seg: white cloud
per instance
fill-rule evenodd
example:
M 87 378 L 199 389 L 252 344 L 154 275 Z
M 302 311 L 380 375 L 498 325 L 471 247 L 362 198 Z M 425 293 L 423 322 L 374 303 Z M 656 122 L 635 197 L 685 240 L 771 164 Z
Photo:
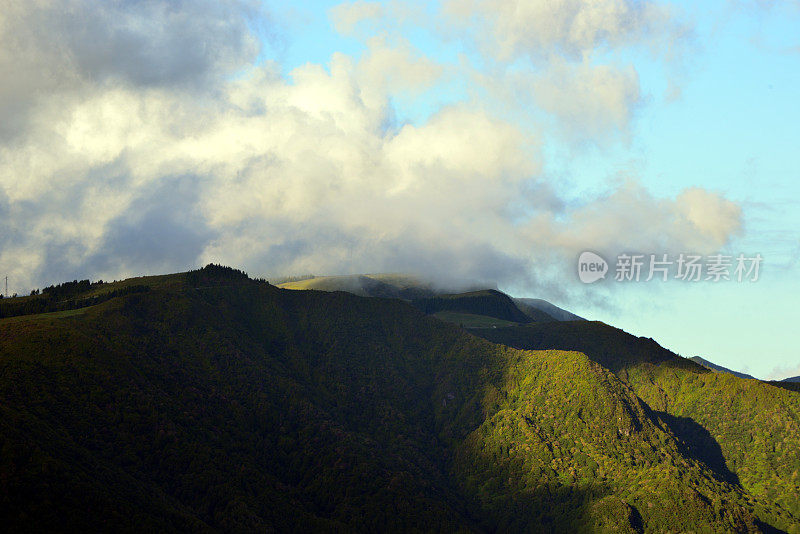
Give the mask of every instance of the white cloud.
M 154 2 L 146 4 L 156 18 L 150 28 L 141 26 L 141 13 L 115 8 L 112 28 L 132 27 L 136 43 L 168 33 L 180 30 L 188 16 L 200 17 L 192 27 L 222 32 L 215 37 L 184 36 L 184 46 L 197 46 L 210 56 L 198 58 L 193 75 L 142 80 L 141 72 L 163 72 L 143 64 L 122 65 L 78 59 L 59 67 L 60 78 L 79 80 L 68 93 L 55 84 L 27 97 L 25 127 L 0 142 L 0 213 L 10 224 L 0 240 L 0 260 L 11 278 L 29 287 L 80 277 L 104 278 L 188 268 L 212 260 L 243 267 L 253 274 L 304 272 L 322 273 L 400 271 L 511 283 L 547 283 L 542 258 L 557 260 L 555 277 L 571 274 L 571 257 L 588 242 L 604 247 L 694 247 L 705 250 L 721 246 L 738 228 L 739 208 L 714 194 L 696 188 L 674 199 L 655 199 L 638 186 L 628 185 L 568 209 L 541 177 L 541 146 L 525 125 L 492 112 L 492 106 L 471 101 L 445 106 L 420 123 L 389 127 L 392 99 L 399 94 L 421 95 L 439 81 L 444 68 L 401 39 L 372 39 L 360 60 L 334 52 L 327 66 L 307 64 L 283 77 L 279 66 L 269 63 L 228 76 L 249 57 L 251 39 L 243 22 L 212 7 L 180 13 Z M 583 64 L 565 68 L 563 76 L 542 77 L 539 96 L 547 109 L 567 122 L 587 114 L 600 128 L 623 128 L 627 117 L 625 103 L 637 100 L 635 75 Z M 44 3 L 29 8 L 15 4 L 19 20 L 37 25 Z M 60 37 L 73 55 L 83 53 L 68 27 Z M 556 94 L 559 90 L 582 101 L 576 108 Z M 105 43 L 124 30 L 98 34 Z M 202 46 L 206 38 L 219 45 L 228 52 Z M 211 80 L 208 85 L 188 83 L 194 77 Z M 42 57 L 39 42 L 29 57 Z
M 538 240 L 565 251 L 599 250 L 613 257 L 623 252 L 636 252 L 658 254 L 700 253 L 709 254 L 719 250 L 727 244 L 729 239 L 741 231 L 741 208 L 718 194 L 699 188 L 691 188 L 683 191 L 675 199 L 662 199 L 654 197 L 638 182 L 629 180 L 611 191 L 607 195 L 568 209 L 560 221 L 547 220 L 533 228 Z
M 592 65 L 587 62 L 575 64 L 558 61 L 533 82 L 534 98 L 544 110 L 554 115 L 558 120 L 558 125 L 572 137 L 579 139 L 588 138 L 599 142 L 610 132 L 623 133 L 627 131 L 633 111 L 641 99 L 638 75 L 634 67 L 618 68 L 607 65 Z
M 418 4 L 401 0 L 375 1 L 361 0 L 340 3 L 328 10 L 328 16 L 335 30 L 342 35 L 349 36 L 364 36 L 378 34 L 397 34 L 402 27 L 409 25 L 417 28 L 428 23 L 426 11 Z
M 385 8 L 383 4 L 379 2 L 358 0 L 356 1 L 343 3 L 333 7 L 329 12 L 329 15 L 337 32 L 346 35 L 352 35 L 357 25 L 362 22 L 377 19 L 383 17 L 385 13 Z
M 555 51 L 575 59 L 602 46 L 615 47 L 642 43 L 661 46 L 670 41 L 681 37 L 684 30 L 675 24 L 672 14 L 667 6 L 653 1 L 613 0 L 451 0 L 445 3 L 444 11 L 455 24 L 469 27 L 477 25 L 481 29 L 486 26 L 488 31 L 478 32 L 482 45 L 500 60 L 509 60 L 521 55 L 548 59 Z
M 368 42 L 367 54 L 358 63 L 358 83 L 362 98 L 379 102 L 389 93 L 395 94 L 402 93 L 418 94 L 429 88 L 443 75 L 444 68 L 414 50 L 408 41 L 399 38 L 390 43 L 384 38 L 371 38 Z
M 703 242 L 707 242 L 719 248 L 723 245 L 731 234 L 740 231 L 742 216 L 742 211 L 740 206 L 718 195 L 699 187 L 693 187 L 683 191 L 677 198 L 681 220 L 689 223 L 696 231 L 695 235 L 700 234 Z
M 444 26 L 467 42 L 475 44 L 490 68 L 490 74 L 483 83 L 496 86 L 493 91 L 507 91 L 506 87 L 533 93 L 533 104 L 552 115 L 556 132 L 567 133 L 567 138 L 580 143 L 590 141 L 602 145 L 625 136 L 639 106 L 644 98 L 636 68 L 629 57 L 622 66 L 616 54 L 624 50 L 649 50 L 649 56 L 670 72 L 665 75 L 670 81 L 668 99 L 680 95 L 679 76 L 682 53 L 691 41 L 692 30 L 671 5 L 653 0 L 448 0 L 442 10 Z M 527 97 L 515 96 L 519 100 L 528 101 Z
M 768 375 L 766 379 L 769 380 L 782 380 L 786 378 L 791 378 L 800 376 L 800 363 L 795 365 L 783 366 L 778 366 L 774 368 Z

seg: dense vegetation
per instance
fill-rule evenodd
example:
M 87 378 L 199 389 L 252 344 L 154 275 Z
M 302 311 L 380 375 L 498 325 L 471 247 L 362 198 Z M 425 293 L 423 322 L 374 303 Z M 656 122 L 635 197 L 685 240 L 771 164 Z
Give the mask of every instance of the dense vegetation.
M 487 316 L 515 323 L 528 323 L 533 319 L 522 312 L 514 303 L 511 298 L 501 292 L 494 290 L 477 291 L 457 294 L 440 295 L 412 300 L 412 304 L 427 314 L 433 314 L 439 312 L 453 312 Z
M 283 288 L 301 290 L 344 291 L 361 296 L 366 296 L 384 298 L 396 298 L 407 300 L 428 297 L 435 294 L 430 285 L 413 276 L 400 274 L 371 274 L 364 275 L 323 276 L 283 277 L 274 282 Z
M 661 347 L 653 339 L 636 337 L 602 323 L 577 321 L 543 325 L 531 324 L 518 327 L 476 331 L 482 336 L 520 348 L 579 350 L 625 379 L 633 389 L 678 436 L 690 454 L 702 460 L 716 472 L 718 478 L 740 485 L 756 498 L 756 509 L 775 526 L 795 532 L 800 531 L 800 476 L 800 394 L 783 383 L 767 383 L 712 371 Z
M 401 300 L 367 299 L 339 292 L 285 291 L 228 268 L 214 266 L 190 273 L 128 282 L 151 290 L 119 296 L 72 314 L 23 316 L 0 320 L 0 511 L 6 527 L 16 531 L 93 529 L 132 531 L 282 531 L 381 530 L 634 532 L 649 531 L 749 531 L 796 528 L 797 460 L 787 451 L 797 437 L 797 394 L 749 381 L 778 395 L 757 395 L 765 413 L 741 412 L 784 441 L 774 440 L 773 476 L 765 477 L 748 450 L 730 449 L 742 459 L 726 473 L 705 450 L 684 438 L 692 427 L 672 412 L 704 413 L 726 386 L 737 392 L 726 411 L 752 398 L 733 376 L 727 383 L 692 363 L 664 365 L 664 356 L 644 357 L 631 345 L 618 357 L 560 350 L 524 351 L 492 343 L 427 315 Z M 753 431 L 746 421 L 720 421 L 719 435 Z M 689 371 L 699 382 L 668 378 Z M 633 365 L 624 365 L 624 355 L 637 356 Z M 713 393 L 707 403 L 702 396 L 710 383 Z M 661 405 L 658 381 L 666 381 Z M 697 387 L 697 403 L 686 400 Z M 779 421 L 781 434 L 769 421 Z
M 447 311 L 440 311 L 431 315 L 443 321 L 459 325 L 464 328 L 493 328 L 509 326 L 516 326 L 517 323 L 489 316 L 467 313 Z
M 584 319 L 545 300 L 532 298 L 514 298 L 513 301 L 522 311 L 528 315 L 535 321 L 553 321 L 551 320 L 565 321 L 584 320 Z
M 150 286 L 142 285 L 128 285 L 120 288 L 103 290 L 103 281 L 92 284 L 88 279 L 80 282 L 76 281 L 46 288 L 27 297 L 0 299 L 0 318 L 78 309 L 104 302 L 113 298 L 135 293 L 148 291 Z
M 481 336 L 491 341 L 526 350 L 542 350 L 555 348 L 582 352 L 590 356 L 594 361 L 624 377 L 628 368 L 645 363 L 684 367 L 704 373 L 707 369 L 662 347 L 654 339 L 632 336 L 618 329 L 597 321 L 568 321 L 543 324 L 533 323 L 488 331 L 476 332 Z

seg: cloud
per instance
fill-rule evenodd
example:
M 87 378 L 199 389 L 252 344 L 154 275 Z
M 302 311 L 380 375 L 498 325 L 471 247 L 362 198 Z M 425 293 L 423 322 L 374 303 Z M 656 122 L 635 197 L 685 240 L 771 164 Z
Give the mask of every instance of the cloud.
M 385 14 L 385 8 L 383 4 L 376 2 L 359 0 L 354 2 L 348 2 L 336 5 L 329 11 L 329 15 L 334 25 L 336 31 L 344 35 L 352 35 L 357 25 L 362 22 L 382 18 Z
M 0 263 L 19 286 L 35 287 L 74 278 L 116 278 L 145 271 L 186 269 L 212 261 L 234 265 L 254 274 L 410 271 L 436 278 L 474 279 L 529 288 L 556 287 L 573 274 L 573 257 L 588 244 L 607 250 L 635 248 L 658 251 L 666 247 L 711 250 L 722 246 L 739 229 L 739 208 L 713 192 L 693 188 L 673 199 L 656 199 L 634 181 L 614 188 L 605 196 L 573 202 L 559 197 L 542 174 L 543 146 L 528 123 L 498 112 L 491 102 L 467 100 L 439 107 L 426 119 L 413 124 L 393 121 L 393 100 L 404 94 L 416 99 L 435 89 L 447 69 L 397 36 L 370 39 L 360 59 L 334 52 L 327 65 L 305 64 L 284 75 L 280 64 L 247 65 L 253 51 L 246 11 L 240 4 L 172 3 L 97 4 L 72 2 L 76 14 L 97 6 L 91 20 L 106 20 L 111 26 L 56 24 L 53 4 L 13 4 L 16 27 L 13 38 L 28 43 L 27 57 L 47 65 L 71 57 L 57 72 L 61 79 L 74 81 L 69 91 L 54 82 L 31 96 L 17 95 L 26 102 L 25 129 L 0 141 L 0 212 L 9 222 L 0 242 Z M 588 118 L 596 133 L 606 128 L 623 129 L 638 96 L 635 72 L 583 63 L 542 75 L 536 96 L 547 110 L 564 123 Z M 43 43 L 28 37 L 49 8 L 54 30 Z M 105 57 L 76 43 L 90 42 L 86 27 L 112 51 Z M 188 46 L 191 66 L 170 72 Z M 130 38 L 136 55 L 114 61 Z M 37 85 L 42 74 L 35 73 L 24 83 Z M 559 91 L 582 102 L 569 102 Z
M 339 34 L 350 37 L 360 36 L 397 34 L 399 29 L 408 25 L 418 28 L 421 21 L 425 21 L 429 16 L 419 4 L 399 0 L 375 1 L 356 0 L 339 4 L 328 10 L 328 16 L 334 28 Z
M 586 54 L 602 47 L 611 48 L 643 43 L 661 48 L 682 37 L 685 31 L 675 20 L 669 8 L 665 5 L 651 1 L 615 0 L 451 0 L 445 3 L 444 11 L 454 25 L 471 28 L 477 34 L 483 47 L 499 60 L 507 61 L 519 56 L 527 56 L 534 59 L 547 58 L 556 52 L 572 59 L 580 59 Z M 485 27 L 487 31 L 476 31 L 474 26 Z
M 519 96 L 526 91 L 534 95 L 532 105 L 550 114 L 553 119 L 550 126 L 554 133 L 566 134 L 566 138 L 580 144 L 588 142 L 604 145 L 627 136 L 629 126 L 641 104 L 649 96 L 641 90 L 636 66 L 630 60 L 647 56 L 663 69 L 669 82 L 664 98 L 677 99 L 681 89 L 678 82 L 683 76 L 685 53 L 693 44 L 693 28 L 672 5 L 652 0 L 492 0 L 447 0 L 442 7 L 442 24 L 454 35 L 475 46 L 481 55 L 480 63 L 488 65 L 489 75 L 482 84 L 498 86 L 492 91 L 503 93 L 503 87 L 515 87 L 517 100 L 528 101 L 531 97 Z M 620 60 L 620 53 L 627 54 L 624 62 Z
M 384 38 L 371 38 L 367 43 L 367 52 L 358 65 L 359 86 L 362 98 L 369 99 L 373 98 L 379 100 L 389 93 L 396 94 L 404 93 L 419 94 L 433 85 L 443 74 L 444 68 L 414 50 L 408 41 L 401 39 L 395 39 L 391 42 Z
M 606 195 L 585 203 L 569 207 L 559 220 L 534 221 L 533 232 L 541 243 L 550 243 L 551 248 L 571 252 L 585 250 L 603 251 L 609 258 L 627 252 L 677 255 L 681 253 L 711 254 L 723 248 L 731 238 L 741 231 L 741 210 L 739 206 L 716 193 L 697 187 L 686 189 L 673 199 L 655 198 L 636 180 L 627 180 Z
M 594 65 L 584 62 L 577 64 L 562 62 L 556 62 L 533 82 L 534 98 L 544 110 L 558 118 L 558 126 L 571 137 L 580 140 L 586 138 L 600 142 L 610 132 L 623 133 L 627 131 L 634 109 L 640 104 L 641 98 L 638 75 L 634 67 L 618 68 L 608 65 Z
M 258 12 L 257 5 L 236 0 L 223 1 L 201 0 L 189 2 L 152 1 L 40 0 L 7 0 L 0 15 L 0 72 L 5 73 L 0 86 L 0 139 L 8 139 L 26 128 L 27 113 L 49 95 L 58 94 L 67 97 L 97 86 L 123 84 L 141 87 L 174 87 L 197 89 L 204 88 L 250 63 L 259 51 L 259 43 L 248 30 L 248 18 Z
M 678 197 L 677 202 L 680 207 L 681 220 L 690 224 L 704 239 L 711 243 L 716 243 L 717 248 L 721 248 L 732 233 L 736 233 L 741 229 L 742 211 L 740 206 L 733 202 L 699 187 L 695 187 L 684 190 Z
M 768 375 L 766 379 L 769 380 L 782 380 L 786 378 L 791 378 L 800 376 L 800 362 L 796 365 L 782 366 L 778 366 L 774 368 Z
M 187 265 L 192 265 L 203 251 L 207 243 L 217 237 L 196 208 L 201 188 L 198 176 L 164 176 L 154 187 L 141 190 L 140 197 L 132 201 L 123 211 L 108 222 L 102 239 L 92 255 L 83 261 L 100 273 L 107 273 L 115 277 L 139 275 L 143 273 L 160 273 L 180 271 Z M 52 266 L 58 266 L 60 261 L 46 261 L 51 268 L 43 274 L 57 280 L 59 272 L 52 270 Z M 60 255 L 53 255 L 53 260 L 58 260 Z

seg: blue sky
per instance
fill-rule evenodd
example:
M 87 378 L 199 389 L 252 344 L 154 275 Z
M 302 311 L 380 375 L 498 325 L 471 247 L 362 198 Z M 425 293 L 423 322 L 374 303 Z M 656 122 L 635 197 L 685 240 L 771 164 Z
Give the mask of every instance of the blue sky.
M 71 0 L 69 9 L 57 4 L 14 3 L 0 18 L 0 71 L 14 73 L 0 81 L 0 211 L 7 227 L 0 237 L 0 262 L 17 292 L 73 278 L 109 279 L 187 269 L 213 261 L 233 265 L 261 277 L 303 273 L 412 272 L 443 281 L 454 278 L 495 284 L 514 295 L 543 297 L 586 317 L 603 320 L 688 356 L 697 355 L 762 378 L 800 375 L 800 355 L 792 327 L 800 318 L 794 299 L 800 292 L 800 104 L 800 3 L 728 0 L 698 3 L 634 0 L 379 2 L 259 2 L 252 0 L 129 3 Z M 575 261 L 582 250 L 598 251 L 611 261 L 622 252 L 763 255 L 761 278 L 756 283 L 660 282 L 580 284 Z

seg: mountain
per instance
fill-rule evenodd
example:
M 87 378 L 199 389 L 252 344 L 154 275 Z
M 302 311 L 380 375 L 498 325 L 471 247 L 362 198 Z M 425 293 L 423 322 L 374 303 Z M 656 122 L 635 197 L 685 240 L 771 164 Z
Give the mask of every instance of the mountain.
M 503 320 L 509 323 L 526 323 L 532 320 L 529 316 L 522 312 L 508 295 L 496 290 L 482 290 L 464 293 L 439 295 L 425 298 L 413 299 L 412 304 L 427 314 L 435 314 L 441 312 L 449 312 L 459 314 L 469 314 L 477 316 L 484 316 Z
M 38 300 L 56 305 L 65 294 L 75 307 L 0 318 L 0 514 L 7 530 L 25 532 L 90 530 L 226 532 L 279 531 L 647 532 L 664 531 L 799 531 L 798 477 L 800 398 L 797 393 L 707 370 L 646 340 L 591 321 L 555 322 L 467 330 L 436 318 L 403 299 L 365 298 L 343 292 L 287 291 L 224 267 L 209 266 L 199 271 L 120 282 L 58 285 Z M 479 338 L 507 330 L 523 345 L 526 335 L 542 346 L 571 344 L 582 349 L 521 350 Z
M 724 372 L 729 373 L 740 378 L 749 379 L 754 379 L 754 377 L 748 374 L 743 373 L 731 370 L 722 366 L 713 363 L 699 356 L 696 356 L 689 358 L 693 361 L 704 367 L 716 372 Z
M 361 275 L 326 276 L 313 277 L 281 283 L 278 288 L 298 290 L 344 291 L 361 296 L 392 298 L 398 298 L 406 300 L 433 296 L 436 292 L 430 283 L 424 281 L 417 277 L 403 274 L 367 274 Z
M 514 301 L 522 311 L 529 314 L 538 312 L 542 312 L 556 320 L 561 321 L 567 321 L 584 320 L 584 319 L 545 300 L 533 298 L 515 298 Z M 532 316 L 535 321 L 535 315 Z
M 638 397 L 673 430 L 684 448 L 712 469 L 718 478 L 741 487 L 755 498 L 760 517 L 771 525 L 790 532 L 800 532 L 800 482 L 794 472 L 800 472 L 800 434 L 795 430 L 800 412 L 800 390 L 791 383 L 766 382 L 740 378 L 728 373 L 713 372 L 691 360 L 678 356 L 649 338 L 637 337 L 600 322 L 576 321 L 547 324 L 530 323 L 524 326 L 475 331 L 484 338 L 520 349 L 580 351 L 627 382 Z
M 650 338 L 636 337 L 598 321 L 586 321 L 582 320 L 545 323 L 533 323 L 475 333 L 493 342 L 524 350 L 545 350 L 557 347 L 561 350 L 579 351 L 586 354 L 599 364 L 617 373 L 624 373 L 629 367 L 646 363 L 655 365 L 686 366 L 696 370 L 705 369 L 688 360 L 679 357 Z
M 277 286 L 284 289 L 303 290 L 344 291 L 361 296 L 395 298 L 415 301 L 416 305 L 430 314 L 435 314 L 441 319 L 471 328 L 506 326 L 510 323 L 545 322 L 556 320 L 577 320 L 581 318 L 542 299 L 514 299 L 495 289 L 475 288 L 463 291 L 470 284 L 462 283 L 440 284 L 436 286 L 417 277 L 403 274 L 370 274 L 364 275 L 325 276 L 286 281 Z M 462 287 L 462 292 L 451 292 L 448 288 Z
M 800 377 L 792 377 L 777 381 L 770 381 L 769 383 L 774 385 L 791 391 L 796 391 L 800 392 Z

